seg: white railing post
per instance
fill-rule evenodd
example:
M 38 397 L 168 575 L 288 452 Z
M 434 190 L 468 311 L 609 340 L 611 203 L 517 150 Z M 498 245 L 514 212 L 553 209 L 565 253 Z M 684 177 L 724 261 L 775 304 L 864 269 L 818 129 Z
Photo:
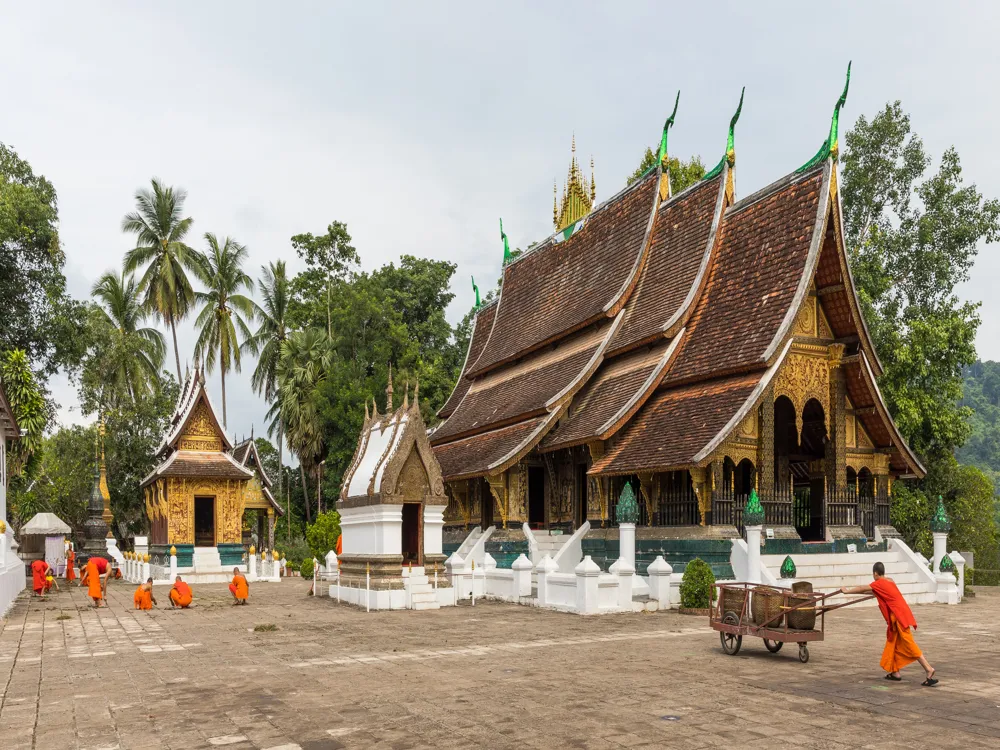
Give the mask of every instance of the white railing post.
M 518 557 L 512 564 L 513 578 L 513 596 L 515 600 L 525 597 L 530 597 L 531 591 L 531 574 L 533 566 L 530 560 L 522 553 Z
M 488 551 L 484 556 L 482 568 L 483 570 L 483 586 L 481 594 L 484 599 L 488 595 L 489 579 L 492 573 L 496 570 L 497 566 L 496 561 Z M 475 579 L 473 576 L 473 585 L 475 585 Z
M 176 579 L 178 566 L 176 552 L 176 548 L 171 548 L 170 560 L 169 567 L 170 570 L 169 575 L 169 580 L 173 583 Z
M 618 608 L 623 611 L 632 611 L 632 577 L 635 572 L 634 566 L 622 556 L 611 567 L 609 572 L 618 577 Z
M 649 579 L 650 597 L 658 601 L 660 610 L 670 608 L 671 584 L 672 568 L 661 555 L 657 557 L 648 567 L 647 572 Z
M 248 580 L 252 582 L 257 580 L 257 560 L 256 551 L 251 548 L 248 558 L 248 574 L 247 576 Z
M 549 606 L 549 575 L 554 572 L 558 571 L 558 566 L 547 552 L 539 562 L 535 569 L 537 576 L 537 584 L 538 588 L 537 593 L 538 605 L 542 607 Z
M 760 545 L 762 525 L 745 526 L 746 535 L 747 553 L 747 582 L 754 583 L 761 583 Z
M 466 571 L 466 561 L 455 551 L 445 562 L 446 576 L 450 582 L 454 590 L 455 604 L 461 598 L 465 596 L 463 583 Z
M 144 557 L 142 567 L 142 571 L 141 578 L 140 582 L 146 582 L 150 577 L 150 564 L 148 558 L 148 552 Z
M 601 571 L 598 565 L 594 562 L 588 554 L 576 567 L 574 571 L 577 579 L 576 602 L 578 614 L 592 614 L 597 612 L 599 604 L 598 581 Z

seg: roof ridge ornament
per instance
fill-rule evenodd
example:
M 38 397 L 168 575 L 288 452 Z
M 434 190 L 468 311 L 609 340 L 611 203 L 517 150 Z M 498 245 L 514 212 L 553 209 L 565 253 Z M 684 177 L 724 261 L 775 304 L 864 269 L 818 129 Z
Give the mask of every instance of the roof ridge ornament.
M 669 129 L 673 126 L 679 102 L 679 89 L 675 99 L 674 107 L 672 112 L 665 122 L 661 134 L 661 139 L 658 154 L 658 162 L 661 172 L 659 190 L 660 200 L 665 201 L 670 197 L 671 193 L 669 175 L 668 136 Z
M 744 99 L 745 89 L 745 85 L 741 91 L 739 103 L 736 111 L 731 119 L 728 132 L 726 150 L 724 155 L 717 165 L 704 176 L 704 180 L 712 179 L 722 172 L 723 166 L 726 162 L 732 168 L 735 163 L 735 127 L 741 114 Z
M 843 90 L 834 107 L 828 136 L 815 155 L 795 172 L 801 173 L 810 169 L 829 158 L 837 161 L 839 154 L 839 114 L 841 109 L 846 103 L 849 87 L 852 61 L 849 61 Z
M 502 220 L 502 216 L 500 219 L 500 232 L 504 247 L 504 252 L 502 265 L 505 266 L 512 260 L 512 255 L 510 251 L 508 238 L 503 229 Z
M 472 286 L 475 296 L 475 309 L 478 310 L 481 306 L 481 302 L 479 289 L 476 284 L 473 275 L 472 280 Z
M 391 360 L 388 365 L 388 382 L 386 390 L 386 400 L 387 398 L 386 414 L 392 413 L 393 405 L 393 395 L 392 372 Z

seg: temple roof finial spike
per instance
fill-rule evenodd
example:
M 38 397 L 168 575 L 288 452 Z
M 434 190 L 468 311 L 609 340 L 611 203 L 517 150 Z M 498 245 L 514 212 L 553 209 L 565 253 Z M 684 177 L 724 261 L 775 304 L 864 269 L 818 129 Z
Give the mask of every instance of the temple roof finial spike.
M 735 126 L 739 119 L 742 109 L 745 91 L 745 87 L 742 88 L 738 106 L 736 111 L 731 119 L 728 132 L 726 152 L 723 157 L 716 166 L 704 175 L 703 180 L 711 179 L 719 175 L 722 171 L 724 163 L 728 163 L 731 168 L 735 163 Z
M 420 380 L 415 381 L 414 391 L 413 406 L 416 408 L 418 405 L 419 381 Z
M 675 98 L 674 108 L 672 112 L 665 122 L 661 134 L 661 139 L 658 157 L 658 161 L 662 165 L 663 169 L 667 169 L 668 149 L 668 137 L 669 129 L 674 125 L 676 113 L 679 103 L 679 89 Z
M 364 403 L 365 411 L 365 424 L 367 424 L 368 423 L 370 419 L 370 415 L 368 407 L 367 398 L 366 398 Z
M 481 304 L 479 288 L 476 284 L 473 275 L 472 280 L 472 286 L 475 296 L 475 307 L 477 311 L 480 308 Z
M 501 237 L 504 246 L 503 265 L 507 265 L 511 259 L 511 255 L 508 238 L 503 229 L 502 218 L 500 218 L 500 229 Z
M 408 411 L 409 407 L 409 385 L 407 380 L 404 387 L 404 397 L 403 402 L 401 407 L 401 411 L 404 412 Z
M 846 102 L 849 88 L 851 67 L 851 61 L 849 61 L 846 76 L 844 88 L 841 95 L 835 105 L 832 117 L 828 142 L 832 158 L 836 159 L 839 153 L 839 112 Z
M 594 173 L 594 160 L 593 155 L 591 155 L 590 164 L 591 171 L 590 182 L 590 196 L 592 202 L 596 200 L 596 183 Z

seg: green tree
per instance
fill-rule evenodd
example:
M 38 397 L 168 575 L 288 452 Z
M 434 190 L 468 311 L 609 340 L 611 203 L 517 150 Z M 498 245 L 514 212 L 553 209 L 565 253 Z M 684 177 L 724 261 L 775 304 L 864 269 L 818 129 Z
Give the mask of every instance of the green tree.
M 36 175 L 28 162 L 20 158 L 15 151 L 0 142 L 0 309 L 5 314 L 0 329 L 0 351 L 22 350 L 32 364 L 36 373 L 44 380 L 62 366 L 75 368 L 84 352 L 79 347 L 79 333 L 85 324 L 85 307 L 69 298 L 65 291 L 64 256 L 58 232 L 57 194 L 54 187 L 44 176 Z
M 125 396 L 132 402 L 150 395 L 159 384 L 159 374 L 164 362 L 166 347 L 163 335 L 156 329 L 142 326 L 147 314 L 141 303 L 139 290 L 133 276 L 107 272 L 93 285 L 92 294 L 102 304 L 95 308 L 98 347 L 94 355 L 95 361 L 94 373 L 98 379 L 103 405 L 108 397 Z
M 676 194 L 698 182 L 704 177 L 706 170 L 700 156 L 694 156 L 685 161 L 678 158 L 668 156 L 670 175 L 670 182 L 672 194 Z M 649 170 L 657 165 L 657 158 L 658 150 L 647 147 L 639 166 L 627 179 L 627 184 L 630 184 L 638 179 Z
M 136 210 L 126 215 L 121 223 L 123 232 L 136 235 L 137 246 L 126 253 L 124 266 L 127 273 L 135 273 L 140 267 L 146 266 L 138 287 L 144 294 L 144 305 L 148 311 L 157 314 L 170 329 L 173 338 L 178 382 L 182 379 L 180 358 L 175 325 L 189 313 L 195 301 L 195 293 L 187 273 L 200 274 L 203 262 L 199 254 L 183 242 L 194 220 L 189 217 L 182 218 L 186 191 L 163 185 L 154 177 L 151 181 L 151 189 L 140 189 L 135 193 Z
M 257 355 L 257 365 L 250 380 L 255 392 L 263 396 L 267 404 L 274 405 L 278 395 L 278 367 L 281 356 L 281 349 L 289 334 L 289 306 L 291 290 L 284 260 L 261 267 L 262 274 L 257 284 L 263 301 L 255 307 L 255 317 L 258 323 L 257 331 L 244 341 L 244 349 Z M 282 454 L 284 443 L 284 423 L 279 408 L 275 424 L 277 441 L 277 470 L 272 478 L 277 484 L 277 492 L 281 494 L 283 477 L 282 464 Z
M 303 276 L 303 283 L 307 283 L 317 292 L 322 288 L 322 294 L 313 293 L 314 298 L 319 299 L 324 295 L 326 302 L 326 330 L 328 336 L 332 336 L 331 308 L 334 286 L 348 278 L 359 261 L 359 257 L 353 245 L 345 223 L 334 221 L 328 225 L 326 234 L 316 236 L 311 233 L 298 234 L 291 238 L 291 242 L 298 255 L 307 263 L 309 269 Z
M 225 377 L 228 370 L 241 371 L 241 343 L 250 340 L 253 336 L 246 322 L 255 316 L 257 308 L 253 300 L 241 292 L 253 290 L 253 280 L 241 269 L 249 253 L 245 247 L 227 236 L 221 245 L 214 234 L 206 233 L 205 239 L 210 248 L 198 273 L 208 288 L 208 292 L 196 292 L 196 299 L 204 305 L 195 322 L 199 333 L 195 348 L 196 357 L 203 358 L 210 373 L 218 362 L 221 380 L 223 426 L 227 426 L 227 410 Z
M 931 162 L 898 101 L 887 106 L 869 122 L 863 115 L 845 136 L 841 190 L 850 260 L 865 317 L 885 371 L 879 384 L 900 428 L 915 449 L 930 459 L 949 454 L 969 437 L 969 409 L 960 406 L 963 367 L 975 361 L 975 336 L 979 321 L 976 304 L 960 301 L 954 291 L 957 284 L 967 279 L 980 243 L 1000 239 L 1000 201 L 984 199 L 974 185 L 964 185 L 959 157 L 953 148 L 946 149 L 936 174 L 924 175 Z
M 321 564 L 325 564 L 326 553 L 336 549 L 336 543 L 341 533 L 340 515 L 337 511 L 333 510 L 318 514 L 315 522 L 307 527 L 306 538 L 313 556 L 319 560 Z
M 20 350 L 11 350 L 0 355 L 0 380 L 21 434 L 20 438 L 13 442 L 7 453 L 7 471 L 10 478 L 30 478 L 34 475 L 45 431 L 53 416 L 52 404 L 46 400 L 33 372 L 26 354 Z

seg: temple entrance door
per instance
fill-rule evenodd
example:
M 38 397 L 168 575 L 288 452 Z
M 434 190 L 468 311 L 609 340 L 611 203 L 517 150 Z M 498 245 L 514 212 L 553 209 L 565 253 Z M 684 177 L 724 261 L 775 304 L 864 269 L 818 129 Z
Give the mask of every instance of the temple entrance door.
M 196 497 L 194 501 L 195 511 L 194 525 L 195 535 L 194 546 L 205 547 L 211 547 L 216 545 L 215 530 L 215 497 Z
M 528 522 L 531 529 L 545 528 L 545 483 L 544 468 L 539 466 L 529 466 L 528 471 Z
M 575 517 L 575 528 L 579 528 L 587 521 L 587 491 L 588 485 L 587 468 L 587 464 L 577 464 L 577 471 L 576 494 Z
M 481 517 L 480 521 L 481 529 L 485 532 L 489 527 L 493 525 L 494 511 L 494 497 L 485 480 L 481 480 L 480 494 L 481 496 Z
M 422 565 L 422 505 L 418 503 L 404 503 L 402 507 L 402 524 L 401 535 L 403 564 Z

